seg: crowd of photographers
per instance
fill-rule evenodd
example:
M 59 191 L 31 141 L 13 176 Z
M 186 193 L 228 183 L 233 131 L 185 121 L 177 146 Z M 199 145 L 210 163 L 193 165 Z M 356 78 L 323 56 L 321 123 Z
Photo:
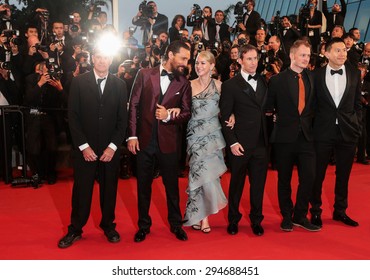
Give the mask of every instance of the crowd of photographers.
M 111 67 L 111 71 L 126 82 L 129 93 L 137 72 L 141 68 L 154 67 L 161 63 L 161 58 L 170 42 L 176 40 L 184 40 L 191 48 L 191 57 L 185 74 L 190 80 L 195 78 L 194 64 L 197 53 L 203 50 L 210 50 L 216 56 L 216 66 L 212 74 L 214 78 L 224 81 L 233 77 L 239 72 L 241 67 L 238 63 L 238 48 L 245 44 L 251 44 L 257 47 L 259 54 L 259 65 L 257 70 L 268 80 L 290 65 L 289 50 L 294 41 L 304 38 L 310 41 L 313 52 L 309 66 L 311 70 L 325 66 L 327 62 L 325 55 L 325 41 L 332 37 L 342 37 L 345 42 L 348 53 L 348 62 L 359 68 L 363 74 L 363 97 L 364 113 L 369 109 L 369 100 L 368 90 L 370 79 L 369 75 L 370 43 L 362 43 L 359 30 L 355 27 L 347 31 L 343 27 L 346 10 L 346 4 L 344 0 L 329 9 L 325 0 L 320 4 L 326 20 L 326 30 L 322 30 L 322 14 L 317 8 L 318 0 L 310 0 L 302 6 L 298 15 L 280 16 L 279 10 L 270 21 L 265 21 L 255 9 L 256 1 L 246 0 L 235 5 L 234 13 L 235 21 L 231 26 L 225 22 L 225 14 L 220 9 L 214 12 L 210 6 L 201 7 L 195 3 L 189 15 L 176 15 L 170 23 L 167 17 L 159 12 L 155 1 L 143 1 L 139 6 L 137 14 L 132 18 L 133 27 L 123 33 L 123 44 Z M 115 32 L 114 27 L 107 24 L 107 14 L 99 9 L 98 5 L 91 6 L 87 20 L 82 20 L 79 12 L 71 12 L 68 23 L 56 21 L 49 22 L 49 12 L 45 9 L 36 9 L 27 26 L 21 29 L 13 24 L 10 6 L 0 4 L 0 12 L 2 17 L 0 29 L 0 105 L 21 105 L 26 107 L 26 130 L 28 163 L 33 173 L 52 184 L 56 182 L 56 154 L 58 143 L 58 135 L 64 132 L 68 135 L 66 115 L 66 102 L 70 83 L 73 77 L 90 70 L 89 51 L 94 44 L 97 34 L 103 31 Z M 370 155 L 370 143 L 365 130 L 359 144 L 357 159 L 360 163 L 369 164 L 365 154 Z M 19 140 L 19 119 L 13 117 L 11 123 L 2 131 L 15 146 Z M 364 127 L 370 134 L 370 112 L 363 117 Z M 134 36 L 137 29 L 141 29 L 143 35 L 140 42 Z M 11 178 L 11 174 L 2 174 L 4 178 Z M 122 177 L 128 177 L 127 171 Z

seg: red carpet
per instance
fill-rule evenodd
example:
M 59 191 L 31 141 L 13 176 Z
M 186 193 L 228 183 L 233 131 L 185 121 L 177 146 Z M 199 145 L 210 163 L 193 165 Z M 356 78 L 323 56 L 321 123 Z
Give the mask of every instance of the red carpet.
M 209 218 L 213 230 L 209 235 L 186 228 L 189 238 L 187 242 L 178 241 L 169 231 L 164 190 L 161 184 L 161 178 L 156 179 L 153 185 L 153 196 L 151 208 L 151 214 L 153 221 L 151 232 L 143 243 L 138 244 L 133 242 L 133 237 L 137 229 L 136 179 L 120 180 L 116 212 L 117 229 L 121 235 L 121 242 L 117 244 L 109 244 L 98 226 L 100 219 L 98 192 L 94 192 L 93 205 L 90 219 L 84 230 L 83 238 L 68 249 L 57 249 L 57 242 L 66 232 L 69 221 L 72 183 L 71 170 L 61 172 L 58 183 L 52 186 L 44 185 L 40 189 L 26 188 L 13 188 L 0 182 L 0 259 L 5 260 L 42 260 L 53 259 L 57 260 L 74 259 L 97 260 L 103 259 L 118 260 L 133 260 L 137 259 L 158 260 L 171 259 L 175 260 L 214 259 L 294 260 L 349 260 L 370 259 L 370 166 L 365 166 L 354 163 L 350 184 L 348 214 L 360 222 L 360 227 L 352 228 L 331 220 L 333 197 L 333 184 L 335 168 L 329 166 L 323 192 L 323 220 L 324 226 L 321 232 L 309 232 L 295 227 L 293 232 L 287 233 L 280 231 L 279 226 L 281 220 L 278 207 L 276 185 L 277 173 L 269 170 L 264 200 L 264 222 L 265 234 L 262 238 L 254 236 L 251 231 L 248 218 L 249 208 L 249 186 L 247 182 L 241 206 L 243 216 L 237 236 L 231 236 L 226 233 L 227 219 L 227 208 Z M 186 199 L 185 191 L 188 179 L 180 179 L 181 205 L 184 210 Z M 226 193 L 229 181 L 228 172 L 222 178 L 222 184 Z M 295 173 L 293 185 L 296 185 L 297 178 Z

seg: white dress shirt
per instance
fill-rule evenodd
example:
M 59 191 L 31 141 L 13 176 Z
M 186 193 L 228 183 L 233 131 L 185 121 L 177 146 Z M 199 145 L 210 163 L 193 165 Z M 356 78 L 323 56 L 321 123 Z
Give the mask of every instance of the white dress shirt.
M 342 75 L 338 74 L 334 74 L 334 75 L 331 74 L 331 70 L 336 70 L 327 65 L 326 71 L 326 75 L 325 79 L 327 87 L 330 93 L 337 108 L 338 108 L 339 105 L 344 93 L 346 86 L 347 81 L 346 76 L 346 72 L 344 64 L 340 69 L 344 70 L 343 71 Z M 338 124 L 338 120 L 336 118 L 336 124 Z

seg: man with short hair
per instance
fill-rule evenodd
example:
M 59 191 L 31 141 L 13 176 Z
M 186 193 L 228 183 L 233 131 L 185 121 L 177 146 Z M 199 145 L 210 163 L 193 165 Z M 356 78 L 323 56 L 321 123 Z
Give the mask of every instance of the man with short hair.
M 243 16 L 243 21 L 240 23 L 238 25 L 239 30 L 245 31 L 249 32 L 248 33 L 251 37 L 251 41 L 254 42 L 257 29 L 261 28 L 261 17 L 259 13 L 258 12 L 254 10 L 255 6 L 255 1 L 253 0 L 246 0 L 245 3 L 246 8 L 247 6 L 247 11 Z
M 261 236 L 265 233 L 261 224 L 263 219 L 263 197 L 268 165 L 267 151 L 268 139 L 265 120 L 265 104 L 267 96 L 267 84 L 264 78 L 259 75 L 256 71 L 258 63 L 258 53 L 256 47 L 248 44 L 240 47 L 239 56 L 238 60 L 241 66 L 241 72 L 231 79 L 226 81 L 222 84 L 220 102 L 220 108 L 222 129 L 228 148 L 227 150 L 230 167 L 231 175 L 228 199 L 229 203 L 227 232 L 231 235 L 238 234 L 238 225 L 242 217 L 239 207 L 245 183 L 245 180 L 248 172 L 250 187 L 250 211 L 249 215 L 252 231 L 254 235 Z M 234 114 L 236 123 L 233 129 L 227 126 L 226 122 L 231 114 Z
M 140 70 L 135 79 L 131 94 L 129 106 L 129 121 L 127 146 L 130 152 L 137 155 L 137 187 L 139 218 L 138 223 L 139 229 L 134 237 L 134 242 L 142 242 L 150 232 L 152 221 L 149 212 L 151 198 L 154 164 L 158 162 L 166 192 L 168 215 L 168 221 L 170 225 L 170 230 L 179 240 L 184 241 L 188 239 L 186 232 L 182 228 L 182 217 L 179 205 L 178 166 L 179 134 L 179 125 L 189 120 L 191 113 L 191 89 L 189 81 L 182 75 L 190 57 L 190 49 L 185 42 L 177 40 L 170 43 L 167 49 L 162 62 L 159 66 L 153 68 Z M 171 116 L 168 110 L 172 108 L 180 108 L 181 112 L 176 116 Z
M 327 66 L 318 69 L 315 73 L 315 97 L 316 101 L 315 114 L 315 121 L 313 126 L 316 155 L 316 175 L 315 182 L 311 199 L 311 222 L 318 226 L 322 226 L 322 221 L 321 217 L 322 209 L 322 189 L 327 167 L 333 150 L 336 157 L 335 199 L 333 216 L 333 220 L 338 221 L 350 226 L 355 227 L 360 224 L 349 217 L 346 213 L 348 206 L 348 184 L 354 158 L 356 147 L 361 131 L 362 103 L 361 105 L 361 82 L 360 71 L 349 64 L 345 63 L 347 59 L 347 50 L 344 41 L 340 38 L 332 38 L 325 44 L 325 55 L 329 61 Z
M 280 211 L 283 218 L 280 226 L 280 230 L 288 232 L 293 231 L 293 225 L 304 228 L 309 231 L 320 231 L 319 227 L 311 224 L 307 218 L 309 200 L 313 186 L 315 174 L 315 152 L 313 142 L 313 130 L 312 132 L 314 99 L 313 88 L 313 79 L 310 72 L 306 69 L 310 60 L 311 50 L 311 46 L 306 40 L 297 40 L 290 49 L 290 67 L 270 79 L 268 95 L 267 110 L 276 114 L 276 121 L 271 136 L 270 140 L 274 147 L 277 171 L 278 171 L 278 195 Z M 294 205 L 291 197 L 292 191 L 291 183 L 293 170 L 295 164 L 297 164 L 299 182 L 298 187 L 295 204 Z
M 68 113 L 69 126 L 74 148 L 73 153 L 74 163 L 74 181 L 72 193 L 72 204 L 71 221 L 68 227 L 68 232 L 58 243 L 59 248 L 68 248 L 75 242 L 81 239 L 83 229 L 89 218 L 95 179 L 99 182 L 100 206 L 102 217 L 99 225 L 109 242 L 116 243 L 120 241 L 120 234 L 116 231 L 115 216 L 115 211 L 117 191 L 120 155 L 117 151 L 124 140 L 127 123 L 127 102 L 128 96 L 125 82 L 108 72 L 113 58 L 100 49 L 95 49 L 92 58 L 94 67 L 91 71 L 73 78 L 69 94 Z

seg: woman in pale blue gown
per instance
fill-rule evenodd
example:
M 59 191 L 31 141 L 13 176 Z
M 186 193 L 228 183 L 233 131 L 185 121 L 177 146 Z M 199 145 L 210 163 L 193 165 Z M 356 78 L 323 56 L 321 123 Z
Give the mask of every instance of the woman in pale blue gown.
M 215 64 L 215 59 L 212 53 L 208 51 L 204 51 L 198 54 L 195 65 L 195 69 L 198 75 L 197 79 L 191 81 L 192 91 L 192 115 L 187 128 L 187 152 L 189 156 L 189 168 L 188 199 L 185 212 L 184 225 L 189 226 L 196 230 L 200 230 L 205 233 L 209 233 L 211 230 L 208 219 L 208 216 L 216 213 L 227 205 L 227 200 L 223 192 L 220 181 L 220 176 L 227 170 L 223 156 L 223 150 L 225 143 L 221 130 L 221 125 L 219 121 L 219 107 L 218 105 L 220 96 L 221 82 L 210 77 Z M 229 120 L 229 125 L 233 126 L 233 120 Z

